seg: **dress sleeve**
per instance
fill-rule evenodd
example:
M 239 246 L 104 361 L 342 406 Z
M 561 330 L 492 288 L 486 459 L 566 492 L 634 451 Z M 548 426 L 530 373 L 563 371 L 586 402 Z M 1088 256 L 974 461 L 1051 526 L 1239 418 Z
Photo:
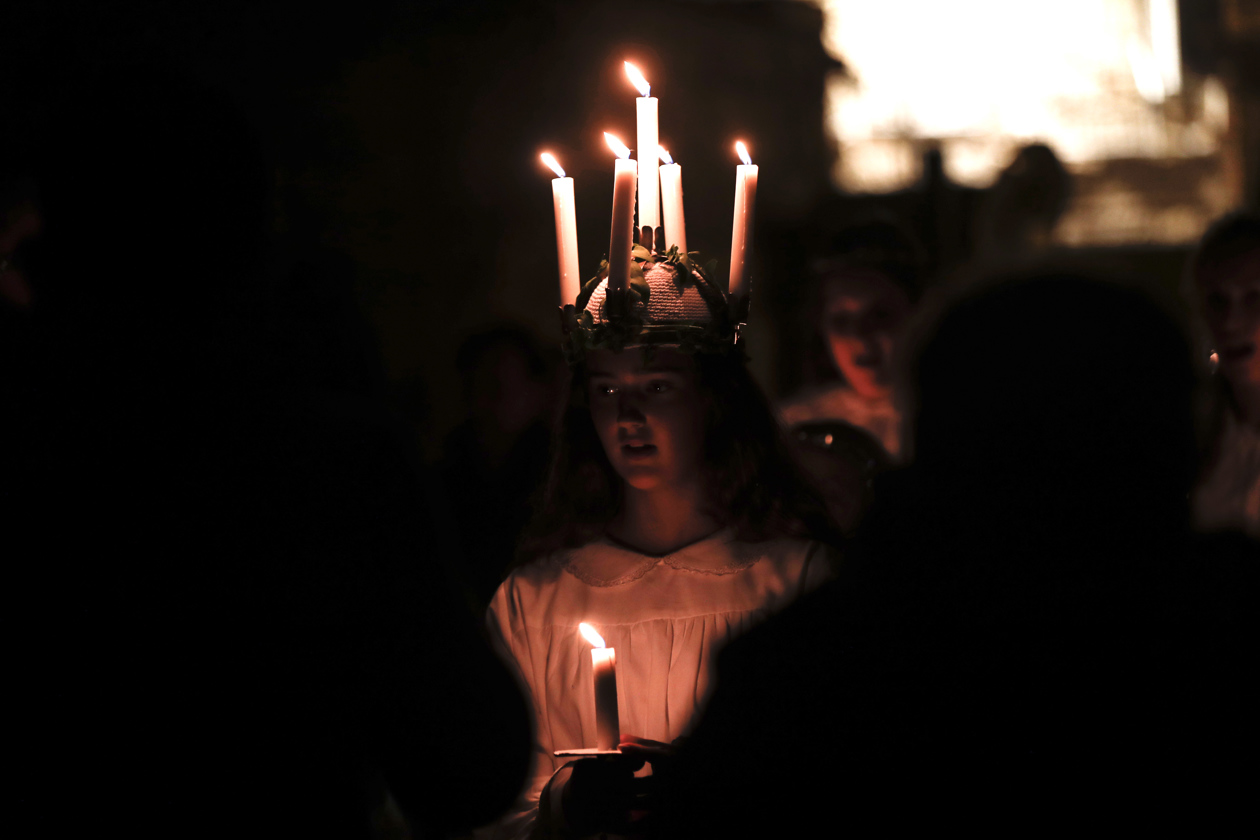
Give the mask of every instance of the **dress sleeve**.
M 559 785 L 548 786 L 554 775 L 567 777 L 567 771 L 556 772 L 547 727 L 539 714 L 539 698 L 545 695 L 532 682 L 529 675 L 535 673 L 529 662 L 530 650 L 525 638 L 526 628 L 520 617 L 519 605 L 513 595 L 513 581 L 510 577 L 498 589 L 487 611 L 487 623 L 493 646 L 515 674 L 530 704 L 533 726 L 533 756 L 526 786 L 508 811 L 498 822 L 475 833 L 476 840 L 521 840 L 557 836 L 562 818 L 558 807 Z M 544 824 L 539 824 L 539 799 L 544 794 L 550 797 L 542 811 Z

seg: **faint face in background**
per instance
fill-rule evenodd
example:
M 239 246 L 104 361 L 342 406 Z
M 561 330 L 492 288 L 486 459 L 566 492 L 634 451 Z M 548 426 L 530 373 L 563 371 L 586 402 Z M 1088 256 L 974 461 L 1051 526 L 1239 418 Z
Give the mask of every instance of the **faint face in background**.
M 530 368 L 524 353 L 514 346 L 505 343 L 490 348 L 473 371 L 468 384 L 469 412 L 484 431 L 493 430 L 509 435 L 516 435 L 545 414 L 548 395 L 545 385 Z
M 704 407 L 697 386 L 697 371 L 693 358 L 676 350 L 661 348 L 649 354 L 635 348 L 621 352 L 591 351 L 587 361 L 587 392 L 593 424 L 612 466 L 627 484 L 643 491 L 669 485 L 681 486 L 696 482 L 701 474 L 704 432 Z
M 881 271 L 854 269 L 832 275 L 825 280 L 823 288 L 822 332 L 835 368 L 859 396 L 868 399 L 884 399 L 891 393 L 893 351 L 910 311 L 910 300 L 903 288 Z
M 1234 257 L 1204 269 L 1196 280 L 1203 312 L 1219 362 L 1219 370 L 1232 384 L 1260 386 L 1260 262 L 1260 248 Z

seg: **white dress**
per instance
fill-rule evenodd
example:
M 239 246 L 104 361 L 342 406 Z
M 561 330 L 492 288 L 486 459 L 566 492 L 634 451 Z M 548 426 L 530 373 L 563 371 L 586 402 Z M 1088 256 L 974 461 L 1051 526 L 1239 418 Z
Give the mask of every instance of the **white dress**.
M 553 775 L 573 759 L 553 757 L 554 750 L 595 747 L 596 737 L 591 645 L 580 636 L 578 624 L 589 622 L 615 651 L 620 732 L 668 743 L 687 733 L 710 691 L 712 668 L 720 646 L 829 578 L 834 568 L 827 548 L 821 543 L 786 538 L 756 543 L 740 542 L 726 529 L 664 557 L 644 555 L 606 539 L 529 564 L 513 572 L 499 588 L 487 612 L 491 632 L 523 679 L 535 712 L 536 737 L 533 775 L 516 807 L 497 827 L 495 837 L 526 837 L 534 826 L 541 792 Z

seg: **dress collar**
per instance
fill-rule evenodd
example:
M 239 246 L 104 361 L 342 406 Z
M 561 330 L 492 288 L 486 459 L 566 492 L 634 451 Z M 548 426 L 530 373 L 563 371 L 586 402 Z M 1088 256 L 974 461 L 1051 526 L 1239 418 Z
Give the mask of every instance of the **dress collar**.
M 561 555 L 564 569 L 588 585 L 599 587 L 623 585 L 639 579 L 658 566 L 666 566 L 675 570 L 715 575 L 731 574 L 752 566 L 761 557 L 761 553 L 748 544 L 737 541 L 731 528 L 724 528 L 707 537 L 664 555 L 647 555 L 607 536 Z

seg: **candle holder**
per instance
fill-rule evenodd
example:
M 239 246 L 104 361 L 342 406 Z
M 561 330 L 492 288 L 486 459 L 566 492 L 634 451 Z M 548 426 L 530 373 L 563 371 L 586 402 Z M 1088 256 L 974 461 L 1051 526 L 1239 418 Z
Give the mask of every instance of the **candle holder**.
M 614 755 L 624 755 L 620 749 L 606 750 L 601 750 L 597 748 L 578 748 L 580 749 L 558 750 L 552 754 L 557 757 L 584 757 Z

